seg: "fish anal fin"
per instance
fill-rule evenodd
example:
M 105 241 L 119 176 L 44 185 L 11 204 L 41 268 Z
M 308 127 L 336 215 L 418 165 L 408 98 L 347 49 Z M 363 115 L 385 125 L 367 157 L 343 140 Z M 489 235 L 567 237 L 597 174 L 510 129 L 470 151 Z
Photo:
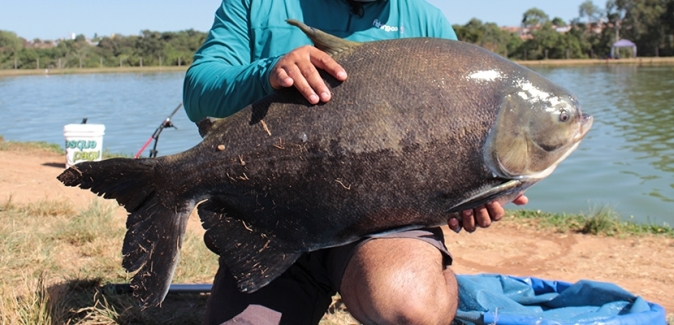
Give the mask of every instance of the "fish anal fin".
M 237 282 L 239 290 L 243 292 L 254 292 L 263 287 L 279 276 L 293 264 L 302 253 L 301 248 L 294 247 L 272 234 L 247 223 L 243 220 L 235 217 L 236 213 L 229 212 L 218 204 L 211 201 L 207 201 L 199 205 L 198 210 L 204 228 Z
M 311 27 L 295 19 L 288 19 L 286 22 L 301 29 L 311 40 L 314 43 L 315 47 L 333 56 L 339 53 L 358 46 L 363 43 L 350 41 L 334 36 L 317 29 Z

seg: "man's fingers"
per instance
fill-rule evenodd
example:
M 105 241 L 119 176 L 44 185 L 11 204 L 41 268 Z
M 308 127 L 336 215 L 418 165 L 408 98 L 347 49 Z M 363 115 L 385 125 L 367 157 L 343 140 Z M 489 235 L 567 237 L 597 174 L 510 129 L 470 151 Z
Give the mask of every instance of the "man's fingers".
M 298 66 L 302 74 L 302 76 L 306 81 L 311 90 L 316 97 L 316 99 L 320 98 L 321 101 L 326 102 L 330 100 L 331 96 L 330 92 L 323 79 L 320 75 L 317 69 L 320 66 L 314 66 L 313 62 L 306 61 L 298 62 Z M 313 104 L 319 103 L 317 99 L 314 103 L 314 101 L 308 100 Z
M 522 195 L 520 195 L 520 196 L 515 199 L 514 199 L 512 203 L 519 206 L 520 205 L 524 205 L 528 203 L 528 199 L 526 196 Z
M 493 202 L 486 204 L 486 208 L 490 217 L 490 219 L 494 221 L 498 221 L 502 219 L 505 214 L 505 211 L 501 205 L 497 202 Z
M 312 69 L 315 71 L 315 68 L 310 64 L 308 64 L 301 66 L 296 65 L 300 62 L 295 62 L 295 63 L 284 68 L 288 76 L 293 80 L 293 84 L 296 89 L 312 104 L 317 104 L 320 99 L 303 74 L 307 73 L 310 74 Z M 307 68 L 307 65 L 311 67 Z
M 460 232 L 461 228 L 461 224 L 458 218 L 454 217 L 453 217 L 448 220 L 448 227 L 453 231 L 457 233 Z
M 270 75 L 270 82 L 272 87 L 276 89 L 294 86 L 312 104 L 316 104 L 320 101 L 326 102 L 331 99 L 331 94 L 328 88 L 318 70 L 321 69 L 326 71 L 339 80 L 345 80 L 347 76 L 344 70 L 334 59 L 324 52 L 312 46 L 303 46 L 288 53 L 283 57 L 279 61 L 274 69 L 273 75 Z
M 272 87 L 276 89 L 278 89 L 282 87 L 291 87 L 293 84 L 293 79 L 289 77 L 285 69 L 281 68 L 280 68 L 276 70 L 276 73 L 273 79 L 276 82 L 272 82 Z
M 474 209 L 474 211 L 476 222 L 480 227 L 485 228 L 490 226 L 491 224 L 491 218 L 489 214 L 489 212 L 485 206 L 484 205 Z
M 474 232 L 476 229 L 475 219 L 474 217 L 473 210 L 466 210 L 462 211 L 462 224 L 465 230 L 470 233 Z
M 461 225 L 470 233 L 474 232 L 477 226 L 484 228 L 489 227 L 493 221 L 500 221 L 505 215 L 505 211 L 499 202 L 491 202 L 482 206 L 469 210 L 465 210 L 461 212 L 461 220 L 460 224 L 455 218 L 450 218 L 448 221 L 449 228 L 455 231 L 460 230 Z M 520 196 L 512 202 L 519 205 L 528 203 L 528 199 L 524 196 Z
M 340 81 L 344 81 L 347 77 L 346 71 L 329 55 L 326 53 L 317 49 L 311 53 L 311 62 L 317 67 L 327 72 Z

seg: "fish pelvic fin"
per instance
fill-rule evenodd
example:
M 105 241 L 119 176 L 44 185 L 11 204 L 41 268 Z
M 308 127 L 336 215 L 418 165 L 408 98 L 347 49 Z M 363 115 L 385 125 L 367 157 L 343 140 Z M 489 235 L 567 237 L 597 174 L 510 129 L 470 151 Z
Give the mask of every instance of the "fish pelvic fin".
M 358 46 L 362 44 L 362 43 L 346 40 L 324 32 L 309 26 L 295 19 L 288 19 L 286 22 L 301 29 L 311 40 L 317 48 L 333 56 L 339 53 Z
M 139 159 L 115 158 L 96 162 L 83 162 L 69 168 L 57 177 L 64 185 L 89 189 L 103 198 L 114 199 L 130 213 L 126 223 L 127 230 L 122 250 L 123 256 L 122 266 L 129 272 L 136 272 L 131 281 L 133 292 L 143 308 L 160 305 L 168 291 L 177 264 L 189 214 L 194 207 L 194 201 L 181 200 L 163 190 L 159 191 L 154 183 L 156 177 L 155 170 L 158 159 Z
M 237 213 L 230 210 L 213 200 L 209 200 L 200 204 L 197 209 L 204 228 L 237 282 L 238 289 L 242 292 L 252 293 L 263 287 L 286 271 L 301 255 L 302 251 L 296 248 L 277 237 L 272 233 L 256 227 L 237 217 Z

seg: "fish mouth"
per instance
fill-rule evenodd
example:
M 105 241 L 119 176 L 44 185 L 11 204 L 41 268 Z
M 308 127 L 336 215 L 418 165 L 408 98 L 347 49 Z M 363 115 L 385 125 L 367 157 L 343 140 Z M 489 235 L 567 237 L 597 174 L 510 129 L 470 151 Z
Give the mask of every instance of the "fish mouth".
M 561 162 L 569 156 L 579 146 L 581 141 L 589 131 L 593 123 L 593 116 L 585 114 L 582 114 L 580 124 L 580 129 L 578 133 L 573 137 L 572 145 L 567 149 L 565 153 L 561 156 L 552 164 L 544 170 L 535 174 L 527 175 L 521 175 L 517 177 L 510 177 L 514 179 L 527 180 L 539 180 L 545 178 L 551 174 Z M 503 164 L 499 160 L 498 163 L 502 169 L 504 168 Z
M 589 131 L 593 123 L 593 116 L 585 114 L 582 114 L 581 120 L 580 123 L 580 130 L 576 136 L 573 138 L 574 142 L 578 142 L 584 138 L 585 136 Z

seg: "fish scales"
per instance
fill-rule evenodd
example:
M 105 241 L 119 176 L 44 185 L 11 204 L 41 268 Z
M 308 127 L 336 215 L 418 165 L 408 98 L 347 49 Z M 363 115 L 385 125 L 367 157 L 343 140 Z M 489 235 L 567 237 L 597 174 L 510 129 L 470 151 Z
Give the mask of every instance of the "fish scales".
M 399 209 L 413 206 L 429 220 L 420 221 L 424 225 L 445 223 L 452 202 L 435 198 L 450 197 L 460 200 L 468 197 L 476 179 L 483 186 L 504 181 L 494 179 L 483 163 L 481 148 L 498 112 L 501 91 L 486 99 L 479 95 L 484 91 L 468 80 L 458 79 L 453 75 L 463 75 L 460 63 L 475 55 L 470 51 L 443 47 L 446 41 L 433 39 L 407 39 L 396 43 L 363 44 L 356 53 L 342 53 L 334 58 L 348 71 L 361 71 L 367 67 L 369 78 L 350 78 L 341 85 L 325 75 L 332 88 L 333 100 L 317 107 L 307 105 L 296 91 L 288 90 L 277 98 L 271 97 L 245 109 L 243 113 L 223 120 L 197 150 L 220 155 L 231 164 L 208 166 L 208 170 L 226 169 L 216 174 L 240 175 L 245 173 L 249 179 L 236 186 L 255 190 L 249 193 L 259 193 L 263 187 L 270 188 L 264 192 L 290 207 L 288 213 L 295 218 L 326 214 L 325 220 L 316 226 L 325 230 L 306 229 L 307 236 L 325 245 L 325 231 L 340 231 L 345 223 L 363 222 L 365 228 L 350 236 L 349 241 L 364 234 L 408 225 L 411 220 L 369 220 L 366 215 L 384 209 Z M 264 119 L 272 131 L 272 136 L 249 126 L 251 111 L 268 109 Z M 426 63 L 423 57 L 434 56 L 454 58 L 441 66 Z M 226 153 L 217 153 L 211 148 L 223 143 L 228 149 Z M 404 47 L 415 55 L 411 59 L 399 54 Z M 341 235 L 327 245 L 341 244 L 346 238 Z M 287 148 L 282 152 L 275 146 L 281 138 Z M 239 154 L 245 156 L 246 166 L 237 163 Z M 258 223 L 268 218 L 251 217 L 251 223 Z M 222 187 L 223 183 L 216 179 L 212 188 Z M 258 198 L 255 204 L 271 207 Z M 463 174 L 476 175 L 471 179 L 458 176 Z M 431 85 L 420 80 L 435 80 Z M 416 77 L 420 82 L 408 82 Z M 323 114 L 333 110 L 338 114 Z M 453 83 L 441 80 L 460 80 Z
M 151 159 L 115 159 L 77 164 L 58 177 L 68 186 L 79 186 L 118 201 L 130 212 L 123 249 L 125 269 L 138 272 L 131 281 L 143 306 L 159 305 L 168 290 L 182 243 L 187 217 L 199 201 L 198 212 L 203 224 L 243 291 L 254 291 L 267 284 L 289 267 L 301 253 L 349 243 L 367 235 L 445 224 L 450 214 L 491 201 L 507 202 L 549 174 L 574 149 L 590 127 L 592 118 L 582 114 L 574 96 L 533 72 L 481 48 L 461 42 L 428 38 L 403 39 L 363 43 L 347 42 L 295 23 L 350 73 L 343 83 L 322 72 L 333 95 L 329 102 L 312 106 L 293 88 L 280 90 L 227 118 L 200 122 L 200 132 L 205 135 L 204 141 L 184 153 Z

